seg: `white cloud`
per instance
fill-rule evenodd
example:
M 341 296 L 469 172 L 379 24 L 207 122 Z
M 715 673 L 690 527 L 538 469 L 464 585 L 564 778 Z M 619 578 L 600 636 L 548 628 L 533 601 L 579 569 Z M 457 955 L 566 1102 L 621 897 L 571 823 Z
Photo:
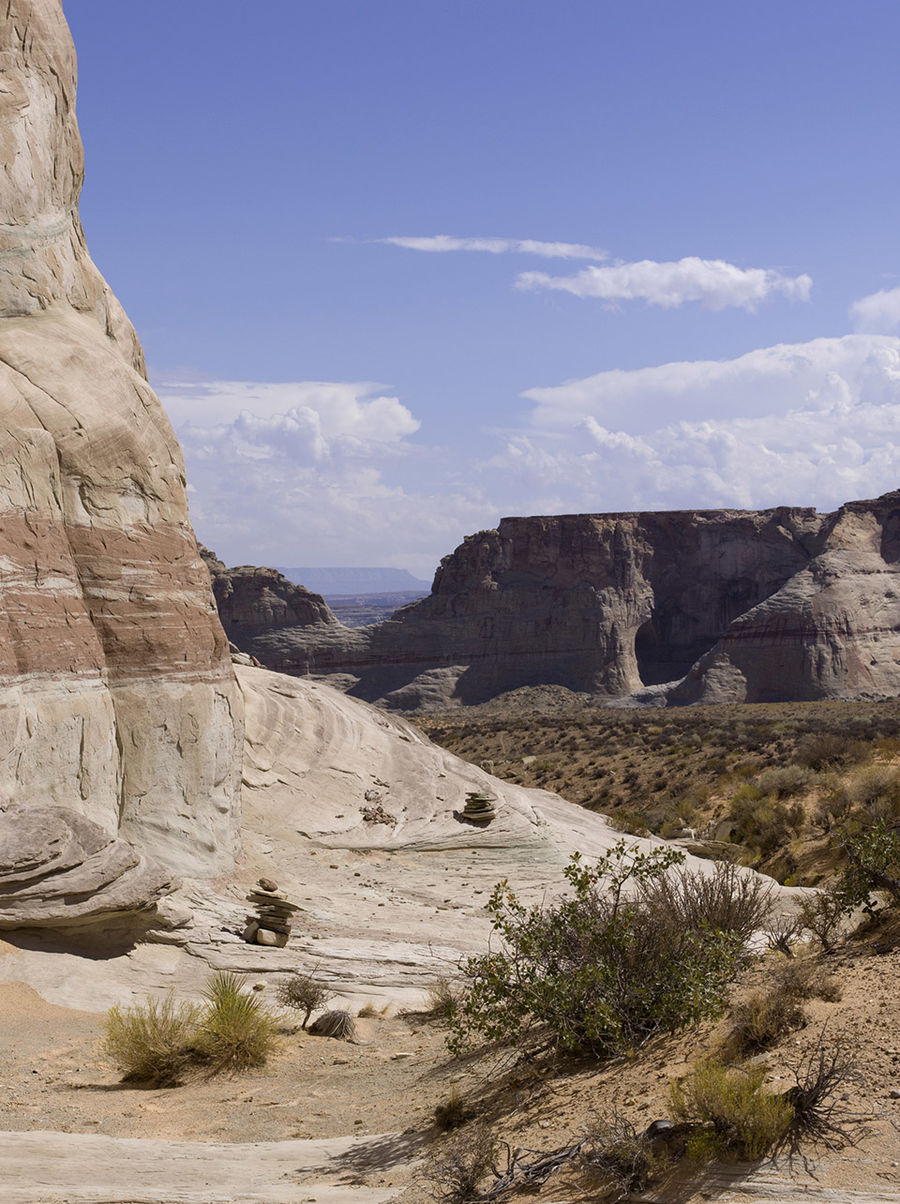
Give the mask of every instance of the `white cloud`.
M 418 430 L 420 424 L 398 398 L 378 393 L 379 387 L 369 382 L 316 382 L 266 383 L 224 381 L 199 383 L 172 383 L 159 386 L 159 394 L 183 443 L 204 454 L 220 454 L 227 444 L 232 455 L 249 459 L 275 459 L 289 456 L 300 462 L 316 462 L 331 456 L 368 455 L 397 448 L 403 439 Z
M 808 275 L 788 277 L 775 270 L 757 268 L 743 269 L 724 261 L 687 257 L 673 262 L 641 261 L 600 267 L 589 266 L 570 276 L 552 276 L 542 272 L 524 272 L 517 277 L 516 287 L 529 290 L 545 289 L 569 292 L 575 296 L 597 298 L 610 302 L 640 299 L 652 305 L 670 308 L 695 300 L 713 311 L 733 306 L 752 310 L 762 301 L 775 294 L 782 294 L 792 300 L 808 300 L 812 281 Z
M 184 446 L 192 514 L 199 537 L 230 563 L 397 564 L 425 578 L 465 534 L 496 525 L 500 515 L 723 507 L 760 508 L 789 503 L 830 509 L 851 498 L 874 496 L 900 485 L 900 337 L 860 334 L 760 349 L 729 361 L 676 362 L 632 371 L 612 371 L 523 394 L 529 408 L 515 428 L 504 433 L 468 430 L 458 446 L 436 448 L 412 437 L 420 423 L 397 398 L 371 384 L 304 382 L 277 385 L 234 382 L 163 386 L 160 390 Z M 481 460 L 473 456 L 473 438 L 484 451 Z
M 472 530 L 496 520 L 493 509 L 479 489 L 459 488 L 444 471 L 444 458 L 431 449 L 408 443 L 421 424 L 404 404 L 369 383 L 297 382 L 280 384 L 226 381 L 159 385 L 158 390 L 182 444 L 188 476 L 191 514 L 198 537 L 229 563 L 395 564 L 428 579 L 442 556 Z
M 446 235 L 422 236 L 395 236 L 379 239 L 375 241 L 408 249 L 433 253 L 457 251 L 483 252 L 493 254 L 515 253 L 533 255 L 546 258 L 604 260 L 608 258 L 608 253 L 599 248 L 583 244 L 526 239 L 522 240 L 501 238 L 469 238 Z
M 508 495 L 558 502 L 554 508 L 573 511 L 722 507 L 763 508 L 785 503 L 831 507 L 856 497 L 871 497 L 900 484 L 900 338 L 856 335 L 758 350 L 734 360 L 668 364 L 632 372 L 612 371 L 552 388 L 531 390 L 523 396 L 536 403 L 525 427 L 509 436 L 505 449 L 490 460 Z
M 866 296 L 854 302 L 850 308 L 850 315 L 856 330 L 874 333 L 889 333 L 900 328 L 900 287 L 884 290 Z

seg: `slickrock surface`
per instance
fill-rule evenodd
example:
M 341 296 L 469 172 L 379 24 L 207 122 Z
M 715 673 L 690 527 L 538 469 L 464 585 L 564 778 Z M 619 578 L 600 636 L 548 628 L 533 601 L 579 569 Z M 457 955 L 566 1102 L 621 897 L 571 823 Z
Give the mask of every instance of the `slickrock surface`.
M 525 901 L 535 902 L 565 887 L 561 870 L 575 850 L 596 859 L 622 837 L 599 816 L 554 795 L 496 779 L 434 744 L 404 720 L 384 714 L 325 685 L 238 665 L 237 676 L 247 721 L 243 773 L 243 855 L 234 875 L 214 882 L 191 880 L 161 904 L 164 943 L 143 943 L 86 971 L 84 959 L 51 942 L 29 941 L 0 959 L 0 981 L 26 980 L 48 1000 L 90 1010 L 174 988 L 199 998 L 210 969 L 234 970 L 272 979 L 296 970 L 317 972 L 340 997 L 353 1005 L 376 1001 L 419 1006 L 432 979 L 453 970 L 461 954 L 483 950 L 491 927 L 485 905 L 495 884 L 506 877 Z M 248 892 L 260 878 L 269 878 L 299 910 L 293 914 L 291 938 L 285 949 L 245 943 Z M 497 816 L 488 824 L 471 824 L 462 816 L 468 794 L 491 793 Z M 379 805 L 391 822 L 372 822 L 365 813 Z M 789 910 L 800 890 L 777 887 Z M 707 873 L 713 863 L 688 857 L 689 865 Z M 629 841 L 645 850 L 662 842 L 629 837 Z
M 508 518 L 497 529 L 470 536 L 439 566 L 430 597 L 404 608 L 384 623 L 351 631 L 335 624 L 309 624 L 231 637 L 267 667 L 291 673 L 322 675 L 357 696 L 397 710 L 477 703 L 518 687 L 551 684 L 612 699 L 664 703 L 791 700 L 892 696 L 900 692 L 900 493 L 850 503 L 831 515 L 788 506 L 762 512 L 700 511 Z
M 4 86 L 0 94 L 0 710 L 0 798 L 73 808 L 114 836 L 119 833 L 178 873 L 215 873 L 232 866 L 239 818 L 236 772 L 241 738 L 240 712 L 227 648 L 188 517 L 182 456 L 162 407 L 147 383 L 140 346 L 131 325 L 88 256 L 77 207 L 83 174 L 82 149 L 75 117 L 75 55 L 58 0 L 9 0 L 0 23 Z

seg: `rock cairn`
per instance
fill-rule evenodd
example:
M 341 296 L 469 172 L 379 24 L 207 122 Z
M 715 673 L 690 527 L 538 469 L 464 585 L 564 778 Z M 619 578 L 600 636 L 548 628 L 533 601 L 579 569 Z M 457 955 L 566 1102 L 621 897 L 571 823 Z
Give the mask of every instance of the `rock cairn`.
M 466 800 L 463 810 L 463 817 L 470 822 L 486 824 L 491 822 L 496 817 L 495 796 L 487 791 L 467 792 Z
M 249 943 L 280 948 L 286 947 L 291 932 L 293 915 L 302 909 L 278 893 L 277 884 L 270 879 L 260 878 L 256 887 L 245 896 L 255 909 L 257 914 L 247 917 L 247 925 L 242 938 Z

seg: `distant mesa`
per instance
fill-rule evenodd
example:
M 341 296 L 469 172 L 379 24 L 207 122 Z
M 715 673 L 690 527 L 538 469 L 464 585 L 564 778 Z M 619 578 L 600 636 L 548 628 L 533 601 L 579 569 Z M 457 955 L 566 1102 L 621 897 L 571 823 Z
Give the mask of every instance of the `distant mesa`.
M 346 597 L 403 593 L 428 594 L 431 583 L 416 578 L 406 570 L 388 567 L 288 567 L 276 566 L 279 572 L 290 580 L 326 597 Z
M 270 669 L 324 677 L 353 695 L 398 711 L 480 703 L 521 687 L 557 685 L 612 703 L 669 704 L 875 698 L 900 695 L 900 491 L 872 500 L 849 502 L 833 513 L 819 514 L 814 508 L 780 507 L 762 511 L 725 510 L 535 516 L 503 519 L 498 528 L 471 535 L 440 564 L 429 596 L 402 607 L 381 623 L 351 630 L 337 621 L 324 602 L 314 621 L 255 627 L 243 637 L 222 615 L 229 637 Z

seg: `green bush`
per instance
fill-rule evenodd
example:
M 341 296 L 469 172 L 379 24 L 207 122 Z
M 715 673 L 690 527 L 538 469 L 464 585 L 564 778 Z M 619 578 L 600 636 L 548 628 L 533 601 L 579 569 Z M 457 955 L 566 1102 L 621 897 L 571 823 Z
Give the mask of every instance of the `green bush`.
M 105 1054 L 121 1073 L 125 1081 L 136 1081 L 158 1086 L 176 1086 L 193 1058 L 200 1012 L 196 1004 L 176 1003 L 171 993 L 161 1000 L 149 999 L 145 1004 L 127 1008 L 113 1007 L 107 1014 L 102 1048 Z
M 301 1027 L 305 1030 L 313 1012 L 325 1007 L 331 998 L 331 994 L 326 986 L 315 978 L 313 974 L 295 974 L 280 984 L 277 994 L 277 1001 L 281 1005 L 304 1013 Z
M 696 1157 L 704 1153 L 714 1156 L 720 1151 L 751 1160 L 761 1158 L 784 1138 L 794 1118 L 793 1108 L 787 1098 L 764 1091 L 765 1068 L 759 1067 L 732 1069 L 715 1060 L 696 1064 L 690 1076 L 669 1084 L 673 1110 L 678 1119 L 711 1127 L 712 1138 L 689 1143 L 689 1153 Z
M 217 1071 L 236 1070 L 263 1065 L 277 1044 L 275 1024 L 257 999 L 242 988 L 240 978 L 233 973 L 219 972 L 212 977 L 205 992 L 207 1002 L 202 1014 L 197 1039 L 197 1054 Z
M 843 840 L 843 848 L 850 864 L 836 890 L 836 896 L 848 911 L 859 905 L 871 913 L 874 909 L 873 892 L 880 890 L 889 894 L 893 906 L 900 906 L 900 829 L 890 826 L 885 819 L 878 819 L 871 826 L 855 832 L 846 831 Z
M 505 881 L 497 885 L 487 906 L 500 947 L 465 962 L 462 973 L 468 982 L 451 1022 L 450 1051 L 461 1054 L 477 1039 L 517 1043 L 535 1027 L 544 1029 L 553 1045 L 567 1052 L 589 1052 L 599 1057 L 637 1046 L 658 1031 L 674 1031 L 722 1013 L 727 987 L 743 958 L 743 942 L 738 932 L 715 927 L 694 905 L 693 892 L 705 889 L 703 878 L 683 874 L 674 892 L 683 896 L 684 906 L 676 910 L 659 880 L 685 858 L 672 848 L 657 848 L 642 854 L 621 840 L 593 867 L 586 867 L 577 853 L 564 871 L 574 893 L 554 904 L 525 908 Z

